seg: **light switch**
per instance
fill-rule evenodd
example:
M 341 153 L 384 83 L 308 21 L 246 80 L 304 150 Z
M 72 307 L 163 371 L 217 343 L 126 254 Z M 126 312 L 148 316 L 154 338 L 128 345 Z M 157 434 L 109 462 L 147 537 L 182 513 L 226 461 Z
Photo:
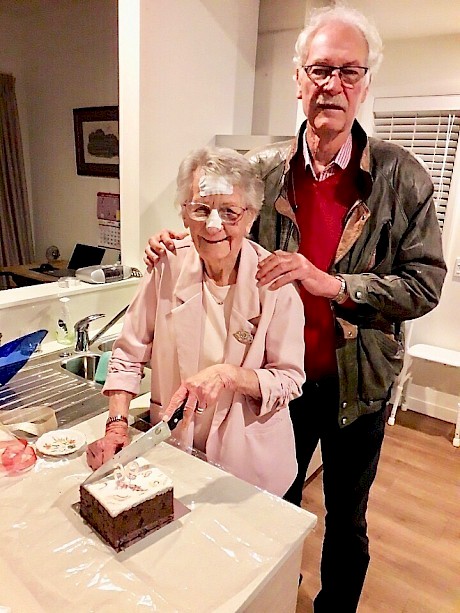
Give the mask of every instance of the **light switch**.
M 460 277 L 460 257 L 457 257 L 455 261 L 454 273 L 454 277 Z

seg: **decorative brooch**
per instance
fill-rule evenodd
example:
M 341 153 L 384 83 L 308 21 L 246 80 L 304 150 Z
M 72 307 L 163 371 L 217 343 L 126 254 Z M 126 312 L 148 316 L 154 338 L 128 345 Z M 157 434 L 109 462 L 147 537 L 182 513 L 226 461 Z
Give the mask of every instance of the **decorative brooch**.
M 251 333 L 243 330 L 239 330 L 233 334 L 234 338 L 239 342 L 244 343 L 242 344 L 249 345 L 253 343 L 254 337 Z

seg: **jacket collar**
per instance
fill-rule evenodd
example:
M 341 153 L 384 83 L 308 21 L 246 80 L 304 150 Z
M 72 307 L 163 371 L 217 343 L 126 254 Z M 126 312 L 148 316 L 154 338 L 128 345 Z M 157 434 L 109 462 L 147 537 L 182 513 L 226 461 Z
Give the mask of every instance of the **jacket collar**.
M 357 144 L 358 148 L 361 152 L 360 163 L 361 174 L 360 179 L 360 197 L 357 202 L 353 205 L 347 215 L 346 224 L 339 243 L 334 262 L 336 264 L 348 253 L 360 235 L 371 213 L 365 203 L 372 190 L 373 182 L 370 171 L 370 150 L 369 141 L 366 133 L 357 120 L 354 120 L 351 131 L 353 142 Z M 296 150 L 303 152 L 304 135 L 306 129 L 307 121 L 305 120 L 301 125 L 293 145 Z M 287 216 L 292 218 L 287 210 L 280 210 L 277 200 L 276 206 L 277 210 Z M 292 158 L 291 154 L 286 161 L 288 165 Z M 284 206 L 284 199 L 278 198 Z
M 252 319 L 260 315 L 260 304 L 259 291 L 256 285 L 255 277 L 259 260 L 258 254 L 247 239 L 244 239 L 242 245 L 233 305 L 233 311 L 238 313 L 243 317 L 247 319 Z M 247 282 L 254 279 L 252 284 Z
M 193 245 L 188 250 L 182 262 L 180 272 L 173 291 L 173 299 L 171 313 L 177 350 L 179 368 L 182 381 L 198 371 L 199 349 L 202 337 L 202 282 L 203 274 L 201 261 Z M 173 260 L 174 265 L 178 265 L 177 261 Z M 178 256 L 170 256 L 173 258 Z
M 368 136 L 356 119 L 353 123 L 351 131 L 353 142 L 357 144 L 360 151 L 362 151 L 360 161 L 360 167 L 363 172 L 362 179 L 363 199 L 366 199 L 370 194 L 372 190 L 371 163 L 370 148 Z M 291 161 L 294 154 L 298 151 L 303 152 L 304 135 L 306 130 L 307 120 L 304 120 L 300 127 L 295 139 L 292 143 L 291 149 L 286 159 L 285 166 L 285 173 L 289 170 Z
M 202 262 L 192 242 L 183 260 L 173 293 L 176 299 L 176 305 L 187 302 L 199 293 L 201 294 L 201 285 L 203 277 L 203 267 Z

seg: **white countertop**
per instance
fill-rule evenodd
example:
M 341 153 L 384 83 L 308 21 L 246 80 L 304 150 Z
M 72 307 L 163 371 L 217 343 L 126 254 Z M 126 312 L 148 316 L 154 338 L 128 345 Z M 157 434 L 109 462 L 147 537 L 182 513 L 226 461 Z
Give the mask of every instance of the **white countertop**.
M 84 522 L 72 506 L 79 501 L 79 486 L 89 474 L 84 451 L 59 458 L 40 457 L 32 470 L 15 477 L 0 476 L 0 572 L 1 580 L 0 609 L 14 613 L 61 613 L 65 610 L 86 613 L 146 611 L 205 613 L 272 610 L 294 612 L 303 540 L 316 524 L 316 517 L 166 443 L 161 443 L 145 456 L 174 480 L 174 497 L 190 510 L 185 515 L 118 554 L 102 541 Z M 103 434 L 106 413 L 76 426 L 90 442 Z M 132 407 L 149 406 L 146 395 L 133 401 Z
M 84 282 L 77 279 L 73 279 L 73 285 L 69 287 L 61 287 L 58 281 L 54 282 L 15 288 L 0 292 L 0 309 L 26 304 L 32 302 L 36 303 L 65 295 L 68 296 L 95 292 L 96 291 L 110 291 L 117 287 L 136 287 L 139 283 L 139 278 L 133 277 L 128 279 L 106 284 L 93 284 Z

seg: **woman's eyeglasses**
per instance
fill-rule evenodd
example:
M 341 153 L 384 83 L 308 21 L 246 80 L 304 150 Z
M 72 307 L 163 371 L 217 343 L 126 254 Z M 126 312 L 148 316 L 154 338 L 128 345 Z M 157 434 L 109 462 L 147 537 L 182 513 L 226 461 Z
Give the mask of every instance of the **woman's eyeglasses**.
M 231 205 L 223 205 L 215 207 L 211 207 L 204 203 L 192 201 L 183 204 L 190 218 L 196 221 L 207 221 L 213 209 L 216 210 L 223 224 L 236 224 L 242 217 L 247 208 Z

